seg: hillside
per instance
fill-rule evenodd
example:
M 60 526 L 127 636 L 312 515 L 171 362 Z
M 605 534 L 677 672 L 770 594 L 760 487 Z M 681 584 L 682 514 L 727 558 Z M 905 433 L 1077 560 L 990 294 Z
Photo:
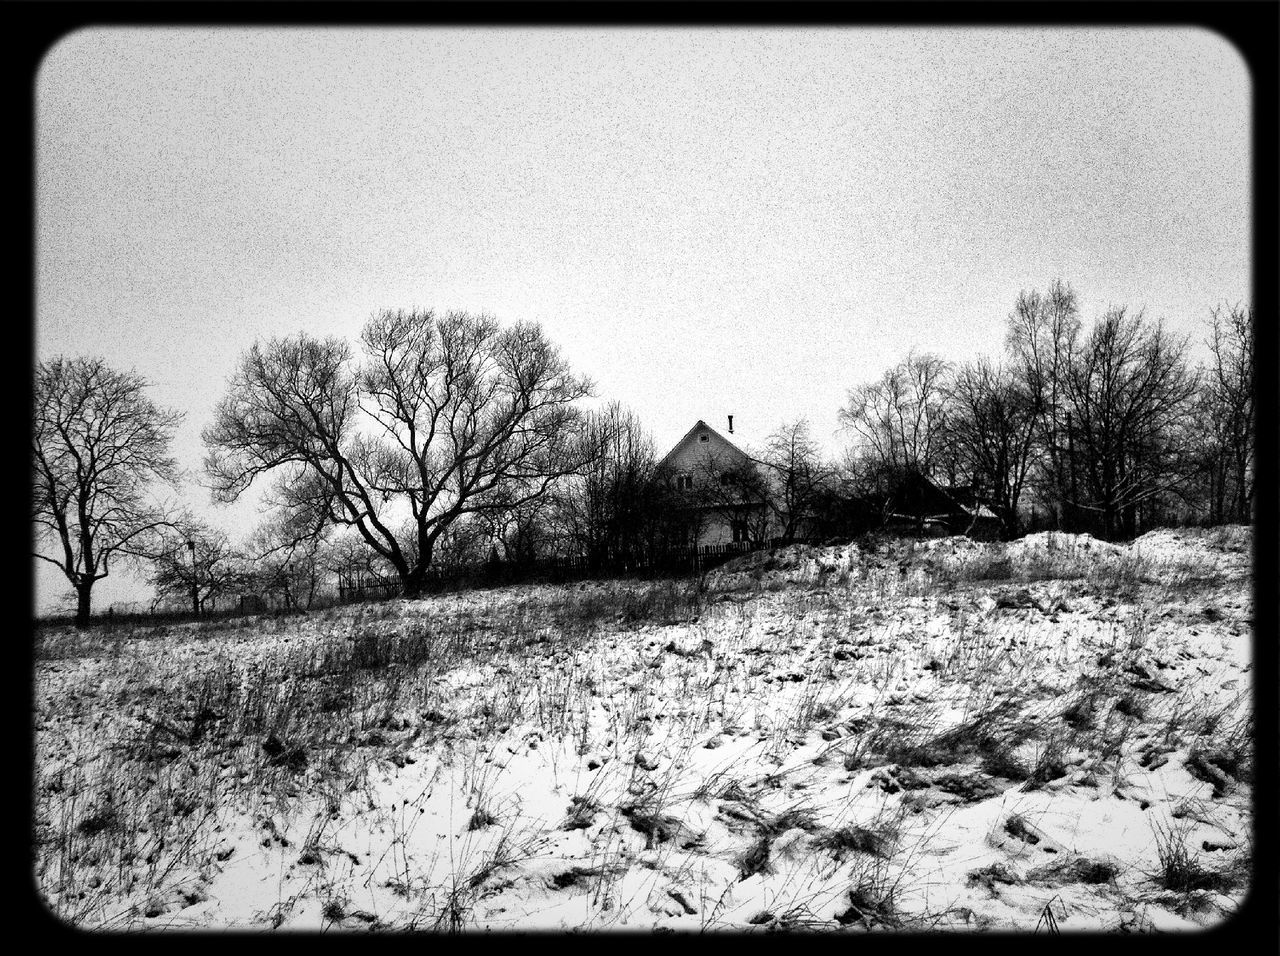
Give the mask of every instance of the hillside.
M 633 581 L 502 588 L 434 598 L 158 629 L 41 633 L 35 675 L 37 885 L 55 913 L 83 928 L 762 930 L 774 929 L 1167 930 L 1214 925 L 1247 895 L 1251 855 L 1252 690 L 1250 529 L 1156 531 L 1124 547 L 1066 534 L 1039 534 L 1005 546 L 960 538 L 762 552 L 730 562 L 698 583 Z

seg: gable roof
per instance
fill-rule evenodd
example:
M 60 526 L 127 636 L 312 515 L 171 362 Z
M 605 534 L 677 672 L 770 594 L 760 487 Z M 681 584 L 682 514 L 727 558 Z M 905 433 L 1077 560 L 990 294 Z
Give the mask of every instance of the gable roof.
M 698 420 L 695 424 L 663 457 L 658 464 L 659 469 L 664 466 L 683 448 L 695 440 L 695 435 L 704 432 L 713 435 L 731 449 L 741 455 L 743 459 L 750 461 L 750 457 L 736 445 L 702 420 Z

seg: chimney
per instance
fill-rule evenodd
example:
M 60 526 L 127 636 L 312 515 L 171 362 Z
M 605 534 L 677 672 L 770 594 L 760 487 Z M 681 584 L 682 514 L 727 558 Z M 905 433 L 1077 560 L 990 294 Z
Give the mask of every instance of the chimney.
M 733 415 L 728 415 L 728 430 L 731 435 L 733 432 Z

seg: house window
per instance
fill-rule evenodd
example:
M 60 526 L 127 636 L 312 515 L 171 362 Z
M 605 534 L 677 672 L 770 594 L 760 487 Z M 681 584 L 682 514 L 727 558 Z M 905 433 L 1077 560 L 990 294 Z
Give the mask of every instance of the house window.
M 691 475 L 684 474 L 677 476 L 677 488 L 681 490 L 688 490 L 693 488 L 693 480 Z
M 709 441 L 709 436 L 704 433 L 699 436 L 699 443 L 705 443 Z
M 727 486 L 733 484 L 733 475 L 725 473 L 719 476 L 719 483 L 723 486 Z
M 747 539 L 746 518 L 736 517 L 731 521 L 732 538 L 733 542 L 738 543 Z

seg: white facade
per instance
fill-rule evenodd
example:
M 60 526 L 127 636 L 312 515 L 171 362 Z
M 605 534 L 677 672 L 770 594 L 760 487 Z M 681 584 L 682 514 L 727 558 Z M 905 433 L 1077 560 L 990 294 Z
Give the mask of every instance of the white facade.
M 665 469 L 676 490 L 690 497 L 690 543 L 700 547 L 728 544 L 741 540 L 745 534 L 743 520 L 732 518 L 729 508 L 710 506 L 696 500 L 705 497 L 708 482 L 721 482 L 725 472 L 753 464 L 751 459 L 734 444 L 700 419 L 661 461 L 660 468 Z

